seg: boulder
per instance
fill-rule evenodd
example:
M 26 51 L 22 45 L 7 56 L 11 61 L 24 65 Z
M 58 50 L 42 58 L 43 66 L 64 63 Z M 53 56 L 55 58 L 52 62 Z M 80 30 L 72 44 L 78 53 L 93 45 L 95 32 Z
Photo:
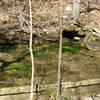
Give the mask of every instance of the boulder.
M 6 62 L 10 62 L 15 61 L 15 59 L 11 54 L 5 53 L 0 53 L 0 60 Z M 2 61 L 0 64 L 1 65 L 2 65 Z

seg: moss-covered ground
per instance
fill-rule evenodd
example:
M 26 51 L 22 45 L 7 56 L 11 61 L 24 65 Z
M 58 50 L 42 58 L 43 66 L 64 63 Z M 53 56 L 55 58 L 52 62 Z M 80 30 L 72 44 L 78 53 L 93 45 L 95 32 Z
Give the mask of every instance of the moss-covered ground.
M 64 41 L 62 49 L 62 65 L 61 69 L 62 75 L 62 81 L 77 81 L 87 79 L 96 78 L 100 77 L 100 67 L 99 69 L 100 63 L 99 65 L 100 60 L 97 55 L 95 54 L 99 52 L 90 51 L 85 48 L 81 46 L 81 41 L 70 41 L 66 39 L 62 40 Z M 4 65 L 4 71 L 1 71 L 0 74 L 1 77 L 0 78 L 1 84 L 0 82 L 0 87 L 9 86 L 26 85 L 30 84 L 31 74 L 31 63 L 29 50 L 29 46 L 27 45 L 16 45 L 14 46 L 0 46 L 0 52 L 7 53 L 11 54 L 16 60 Z M 33 44 L 33 50 L 35 61 L 35 84 L 48 84 L 56 82 L 57 73 L 58 59 L 58 52 L 59 50 L 58 43 L 55 43 L 45 42 L 42 44 Z M 3 83 L 4 81 L 4 85 Z

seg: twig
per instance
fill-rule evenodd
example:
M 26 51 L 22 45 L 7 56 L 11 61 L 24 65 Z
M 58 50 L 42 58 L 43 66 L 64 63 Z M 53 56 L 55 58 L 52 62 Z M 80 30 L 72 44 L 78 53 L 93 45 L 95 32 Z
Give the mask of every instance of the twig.
M 31 83 L 31 89 L 30 100 L 34 99 L 33 98 L 33 91 L 34 77 L 34 59 L 32 49 L 32 37 L 33 39 L 32 29 L 33 25 L 32 27 L 32 5 L 31 0 L 29 0 L 29 4 L 30 16 L 30 28 L 29 26 L 30 30 L 30 45 L 29 43 L 30 47 L 30 51 L 31 59 L 32 66 L 32 70 Z
M 57 100 L 60 100 L 60 96 L 61 86 L 61 66 L 62 52 L 62 32 L 63 28 L 62 17 L 62 11 L 63 13 L 62 9 L 63 10 L 62 6 L 63 2 L 63 0 L 60 0 L 60 34 L 59 47 L 59 57 L 58 61 L 59 59 L 58 65 L 58 69 L 57 82 Z
M 30 29 L 30 25 L 29 24 L 22 15 L 21 13 L 19 16 L 20 25 L 22 29 L 24 23 L 26 23 L 26 24 Z

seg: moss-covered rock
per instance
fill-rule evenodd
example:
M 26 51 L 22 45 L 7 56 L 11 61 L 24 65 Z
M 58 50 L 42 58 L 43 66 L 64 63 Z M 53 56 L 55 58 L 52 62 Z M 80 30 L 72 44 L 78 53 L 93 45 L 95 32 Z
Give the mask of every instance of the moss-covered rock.
M 76 53 L 80 51 L 81 50 L 81 46 L 71 45 L 72 46 L 66 45 L 68 46 L 63 46 L 63 51 L 65 52 L 66 51 L 72 53 Z
M 2 60 L 6 62 L 16 61 L 15 60 L 15 59 L 11 54 L 5 53 L 0 53 L 0 60 Z
M 15 62 L 13 63 L 12 63 L 5 68 L 8 69 L 14 69 L 25 70 L 26 69 L 26 65 L 22 62 Z

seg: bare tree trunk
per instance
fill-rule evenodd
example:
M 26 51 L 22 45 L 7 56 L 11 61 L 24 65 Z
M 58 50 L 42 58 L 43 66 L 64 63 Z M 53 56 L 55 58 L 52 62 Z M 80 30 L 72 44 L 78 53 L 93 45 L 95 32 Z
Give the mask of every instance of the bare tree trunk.
M 73 16 L 75 20 L 79 18 L 80 12 L 80 0 L 74 0 L 73 3 Z
M 63 5 L 63 0 L 60 0 L 60 21 L 59 19 L 60 23 L 60 29 L 59 27 L 60 31 L 60 35 L 59 46 L 59 56 L 58 69 L 57 82 L 57 100 L 60 100 L 60 98 L 61 92 L 60 94 L 61 90 L 61 66 L 62 52 L 62 36 L 63 24 L 62 19 L 63 13 L 62 15 L 63 11 L 63 7 L 62 9 Z
M 29 26 L 30 30 L 30 52 L 32 65 L 32 70 L 31 83 L 31 89 L 30 100 L 34 99 L 33 98 L 33 90 L 34 76 L 34 59 L 32 49 L 32 26 L 33 28 L 32 23 L 32 4 L 31 0 L 29 0 L 29 4 L 30 16 L 30 28 Z

